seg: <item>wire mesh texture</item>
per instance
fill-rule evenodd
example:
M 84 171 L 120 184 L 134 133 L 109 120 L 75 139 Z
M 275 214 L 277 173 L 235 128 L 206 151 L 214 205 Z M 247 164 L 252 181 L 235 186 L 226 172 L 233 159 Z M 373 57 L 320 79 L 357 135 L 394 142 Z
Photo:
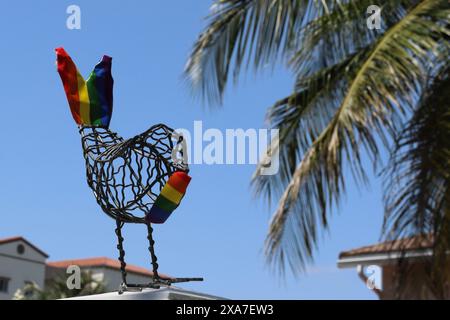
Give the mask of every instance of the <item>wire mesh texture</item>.
M 158 288 L 160 284 L 169 285 L 176 282 L 197 281 L 202 281 L 202 278 L 161 278 L 158 273 L 158 264 L 154 249 L 153 229 L 150 223 L 146 222 L 145 218 L 172 173 L 176 171 L 189 172 L 188 168 L 183 137 L 170 128 L 163 124 L 156 124 L 143 133 L 126 140 L 105 127 L 89 126 L 80 126 L 79 130 L 81 135 L 83 153 L 86 163 L 86 169 L 87 181 L 95 196 L 97 202 L 105 213 L 116 221 L 116 233 L 118 241 L 119 259 L 121 264 L 122 284 L 119 293 L 134 287 L 138 288 L 147 287 Z M 125 223 L 141 223 L 147 225 L 149 248 L 153 270 L 153 280 L 147 284 L 127 284 L 126 275 L 125 251 L 123 247 L 123 239 L 121 230 Z
M 116 133 L 102 127 L 84 126 L 80 128 L 86 168 L 87 181 L 94 194 L 97 201 L 105 213 L 114 218 L 124 222 L 139 223 L 145 223 L 144 218 L 149 211 L 169 176 L 176 170 L 188 171 L 188 167 L 183 158 L 183 137 L 174 134 L 174 130 L 163 124 L 153 126 L 143 133 L 129 139 L 125 140 Z

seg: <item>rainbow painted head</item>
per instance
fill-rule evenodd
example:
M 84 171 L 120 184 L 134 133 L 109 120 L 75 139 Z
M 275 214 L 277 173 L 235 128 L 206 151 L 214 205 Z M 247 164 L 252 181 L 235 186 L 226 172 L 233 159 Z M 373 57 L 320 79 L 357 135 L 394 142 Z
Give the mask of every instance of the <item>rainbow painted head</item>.
M 57 68 L 62 80 L 72 115 L 76 123 L 81 126 L 96 126 L 109 128 L 113 107 L 113 79 L 111 73 L 112 58 L 104 54 L 102 59 L 95 67 L 89 76 L 87 80 L 84 79 L 71 58 L 61 46 L 55 50 L 57 57 Z

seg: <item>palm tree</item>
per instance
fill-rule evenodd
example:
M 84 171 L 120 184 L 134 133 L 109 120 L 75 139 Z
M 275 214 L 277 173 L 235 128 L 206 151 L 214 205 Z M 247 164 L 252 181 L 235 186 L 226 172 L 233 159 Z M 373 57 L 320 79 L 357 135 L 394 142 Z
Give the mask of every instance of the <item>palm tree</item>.
M 352 179 L 359 185 L 367 183 L 367 170 L 382 171 L 386 185 L 386 210 L 382 238 L 392 239 L 421 234 L 434 234 L 436 252 L 445 252 L 450 249 L 450 67 L 448 61 L 450 50 L 450 6 L 448 0 L 393 0 L 377 1 L 381 11 L 381 29 L 368 29 L 366 11 L 374 0 L 324 0 L 318 1 L 296 0 L 215 0 L 207 26 L 196 41 L 185 70 L 185 74 L 193 90 L 211 105 L 220 104 L 230 77 L 237 81 L 242 67 L 258 70 L 267 65 L 283 64 L 296 75 L 292 94 L 274 103 L 267 113 L 269 125 L 280 129 L 279 144 L 272 144 L 268 151 L 278 150 L 280 154 L 280 172 L 272 176 L 260 175 L 258 166 L 252 181 L 255 192 L 270 202 L 278 198 L 278 206 L 272 218 L 266 242 L 267 259 L 279 272 L 288 269 L 300 273 L 312 259 L 317 246 L 318 232 L 327 228 L 332 208 L 337 207 L 344 193 L 347 180 Z M 387 166 L 383 167 L 382 148 L 391 154 Z M 371 158 L 370 167 L 361 161 L 362 153 Z M 350 169 L 350 176 L 343 176 L 344 168 Z

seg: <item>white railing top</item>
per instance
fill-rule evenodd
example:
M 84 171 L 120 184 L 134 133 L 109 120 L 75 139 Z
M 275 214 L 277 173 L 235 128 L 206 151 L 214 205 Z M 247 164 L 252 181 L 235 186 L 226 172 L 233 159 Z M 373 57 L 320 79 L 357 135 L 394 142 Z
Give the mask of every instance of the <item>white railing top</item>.
M 186 290 L 176 287 L 170 286 L 172 287 L 162 287 L 159 289 L 154 289 L 146 288 L 141 291 L 127 291 L 121 294 L 116 291 L 107 293 L 94 295 L 77 297 L 73 298 L 65 299 L 63 300 L 225 300 L 225 298 L 202 293 L 191 291 Z

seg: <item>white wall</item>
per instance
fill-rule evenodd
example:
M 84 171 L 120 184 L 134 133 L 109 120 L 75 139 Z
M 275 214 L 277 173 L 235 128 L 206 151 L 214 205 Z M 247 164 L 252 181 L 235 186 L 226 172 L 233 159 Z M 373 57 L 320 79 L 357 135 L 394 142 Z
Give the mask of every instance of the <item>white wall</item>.
M 97 280 L 101 280 L 105 281 L 107 291 L 117 291 L 119 287 L 122 282 L 121 274 L 120 270 L 110 269 L 112 268 L 107 268 L 101 267 L 103 268 L 84 268 L 84 270 L 90 270 L 93 274 L 93 275 Z M 137 274 L 131 272 L 127 272 L 127 282 L 131 284 L 143 284 L 148 283 L 151 279 L 151 277 Z
M 92 273 L 92 278 L 95 280 L 104 282 L 107 291 L 109 292 L 118 290 L 120 285 L 122 282 L 121 274 L 120 270 L 110 268 L 101 266 L 103 267 L 81 267 L 81 271 L 88 271 Z M 145 284 L 151 281 L 151 277 L 138 274 L 131 272 L 127 272 L 127 282 L 135 284 Z M 47 280 L 49 280 L 59 276 L 66 278 L 70 275 L 66 274 L 66 273 L 64 268 L 57 268 L 47 267 L 46 273 L 47 272 L 46 276 Z
M 20 240 L 0 245 L 0 277 L 10 278 L 9 284 L 8 293 L 0 292 L 0 299 L 3 300 L 12 298 L 17 289 L 22 288 L 25 284 L 26 281 L 33 281 L 42 288 L 44 287 L 45 267 L 45 261 L 46 257 L 41 254 L 23 241 Z M 25 248 L 24 254 L 19 254 L 17 251 L 17 247 L 21 243 Z

